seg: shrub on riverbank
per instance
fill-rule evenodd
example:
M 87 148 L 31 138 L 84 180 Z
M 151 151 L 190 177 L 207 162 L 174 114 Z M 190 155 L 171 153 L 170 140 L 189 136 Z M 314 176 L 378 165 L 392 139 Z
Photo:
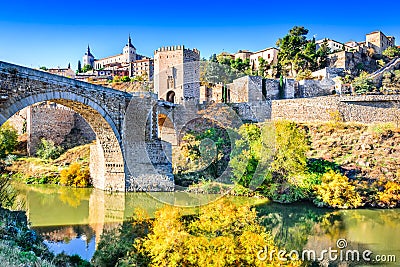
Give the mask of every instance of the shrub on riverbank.
M 6 167 L 6 171 L 11 174 L 12 179 L 29 184 L 60 184 L 60 171 L 64 166 L 74 162 L 78 162 L 83 170 L 89 167 L 90 145 L 83 145 L 68 150 L 55 160 L 44 160 L 39 158 L 29 157 L 22 157 L 14 160 L 11 165 Z
M 331 170 L 324 174 L 321 179 L 322 183 L 316 187 L 316 197 L 313 202 L 320 206 L 328 206 L 336 208 L 356 208 L 362 205 L 362 201 L 359 193 L 355 190 L 355 186 L 350 183 L 347 177 L 339 173 L 337 173 Z
M 10 125 L 8 123 L 4 123 L 0 128 L 0 158 L 3 158 L 13 152 L 18 142 L 17 140 L 18 136 L 18 134 L 16 130 Z
M 50 160 L 49 159 L 53 160 L 59 157 L 63 152 L 63 148 L 60 146 L 56 146 L 54 142 L 50 140 L 42 139 L 37 149 L 36 154 L 39 158 L 46 160 Z
M 60 184 L 62 185 L 78 187 L 86 187 L 90 185 L 91 185 L 90 175 L 89 168 L 85 167 L 83 167 L 80 163 L 76 162 L 75 162 L 68 166 L 68 167 L 61 170 L 60 175 Z

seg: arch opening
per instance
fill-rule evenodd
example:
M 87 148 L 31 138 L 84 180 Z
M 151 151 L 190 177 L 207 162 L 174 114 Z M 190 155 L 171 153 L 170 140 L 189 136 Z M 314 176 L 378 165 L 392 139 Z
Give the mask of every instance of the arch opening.
M 46 101 L 53 102 L 69 108 L 79 114 L 89 124 L 96 136 L 96 144 L 91 145 L 90 150 L 90 171 L 94 187 L 105 190 L 120 191 L 125 191 L 126 185 L 124 157 L 122 152 L 121 141 L 121 137 L 117 127 L 112 118 L 99 104 L 89 98 L 87 98 L 69 91 L 70 92 L 59 92 L 56 97 L 54 92 L 33 95 L 23 98 L 12 98 L 7 101 L 2 103 L 2 107 L 0 113 L 0 126 L 4 123 L 17 112 L 27 107 Z
M 173 91 L 168 91 L 166 97 L 166 101 L 170 102 L 171 103 L 175 103 L 175 92 Z

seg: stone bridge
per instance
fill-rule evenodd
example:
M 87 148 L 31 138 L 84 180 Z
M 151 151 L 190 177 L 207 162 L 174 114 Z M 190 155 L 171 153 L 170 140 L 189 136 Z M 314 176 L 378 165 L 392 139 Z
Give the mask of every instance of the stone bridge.
M 96 135 L 96 144 L 91 146 L 90 166 L 94 187 L 106 190 L 119 191 L 132 190 L 149 191 L 174 190 L 171 164 L 165 152 L 170 153 L 167 143 L 163 142 L 158 138 L 157 109 L 157 96 L 151 93 L 132 94 L 55 75 L 42 71 L 28 68 L 0 61 L 0 125 L 7 121 L 12 115 L 26 107 L 45 101 L 51 101 L 69 107 L 79 114 L 89 123 Z

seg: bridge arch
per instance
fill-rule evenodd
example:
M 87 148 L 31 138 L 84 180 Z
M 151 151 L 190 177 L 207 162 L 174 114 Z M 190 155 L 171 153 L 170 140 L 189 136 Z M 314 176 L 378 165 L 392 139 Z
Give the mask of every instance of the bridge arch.
M 90 170 L 94 186 L 103 190 L 124 191 L 126 186 L 125 171 L 121 135 L 116 124 L 108 111 L 95 101 L 88 96 L 83 95 L 70 91 L 53 91 L 49 90 L 48 92 L 34 94 L 19 98 L 11 98 L 1 104 L 0 121 L 0 125 L 7 121 L 10 117 L 22 109 L 40 102 L 49 101 L 68 107 L 81 115 L 88 123 L 96 134 L 96 144 L 91 146 L 90 157 Z
M 40 102 L 49 101 L 66 106 L 80 114 L 88 123 L 96 134 L 96 145 L 91 146 L 90 157 L 91 172 L 94 187 L 105 190 L 120 191 L 132 190 L 147 191 L 170 191 L 174 189 L 172 167 L 166 156 L 170 150 L 163 151 L 162 142 L 158 139 L 156 108 L 157 98 L 155 94 L 129 93 L 60 76 L 0 61 L 0 125 L 14 114 L 24 108 Z

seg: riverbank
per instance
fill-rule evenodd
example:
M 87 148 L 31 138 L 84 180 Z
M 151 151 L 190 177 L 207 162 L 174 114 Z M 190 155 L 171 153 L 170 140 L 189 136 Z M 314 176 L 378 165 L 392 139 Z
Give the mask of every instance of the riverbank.
M 79 163 L 79 169 L 88 170 L 89 166 L 90 152 L 90 144 L 86 144 L 69 149 L 62 154 L 57 158 L 53 160 L 49 159 L 42 159 L 38 157 L 30 157 L 24 156 L 12 158 L 6 162 L 5 170 L 11 177 L 15 181 L 16 181 L 28 184 L 61 184 L 60 178 L 62 170 L 67 169 L 71 163 Z
M 207 130 L 195 129 L 183 136 L 181 145 L 176 150 L 175 170 L 178 170 L 174 181 L 190 192 L 201 193 L 216 193 L 264 197 L 280 203 L 290 203 L 307 200 L 321 206 L 346 209 L 363 207 L 394 208 L 400 206 L 400 131 L 397 125 L 390 123 L 372 124 L 344 123 L 339 121 L 306 123 L 297 123 L 285 121 L 278 121 L 268 123 L 244 125 L 232 134 L 238 134 L 234 141 L 220 138 L 226 130 L 213 125 Z M 232 185 L 218 182 L 223 171 L 228 168 L 232 170 Z M 216 146 L 208 148 L 203 145 L 203 138 L 213 141 Z M 207 162 L 207 151 L 213 151 L 213 162 Z M 197 171 L 198 166 L 208 165 L 207 169 L 202 167 Z M 233 143 L 235 148 L 230 149 Z
M 344 123 L 337 119 L 330 122 L 297 123 L 286 121 L 281 121 L 244 125 L 238 129 L 225 129 L 208 122 L 192 129 L 185 134 L 179 147 L 175 148 L 173 158 L 176 190 L 200 194 L 228 194 L 240 196 L 267 198 L 280 203 L 290 203 L 307 200 L 321 206 L 343 209 L 365 207 L 396 208 L 400 206 L 400 131 L 397 125 L 389 123 L 374 124 Z M 68 150 L 55 160 L 46 160 L 30 157 L 8 158 L 6 170 L 15 181 L 31 184 L 57 184 L 84 187 L 90 185 L 90 178 L 88 173 L 90 145 L 83 145 Z M 226 170 L 230 172 L 229 177 L 225 175 L 224 182 L 219 178 Z M 64 177 L 75 177 L 68 181 L 61 177 L 64 172 Z

